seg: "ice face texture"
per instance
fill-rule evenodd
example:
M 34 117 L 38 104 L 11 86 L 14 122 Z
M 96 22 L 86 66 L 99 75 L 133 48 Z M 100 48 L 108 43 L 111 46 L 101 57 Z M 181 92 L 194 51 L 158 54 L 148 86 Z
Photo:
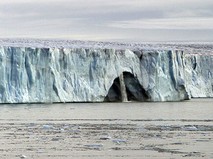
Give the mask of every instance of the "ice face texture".
M 48 48 L 2 46 L 0 49 L 0 103 L 41 103 L 64 102 L 92 102 L 117 101 L 121 100 L 119 80 L 118 79 L 121 74 L 123 74 L 128 100 L 145 101 L 178 101 L 188 99 L 192 97 L 213 97 L 213 55 L 209 53 L 205 54 L 200 53 L 198 54 L 188 53 L 183 51 L 163 50 L 141 50 L 100 48 L 56 48 L 52 47 Z

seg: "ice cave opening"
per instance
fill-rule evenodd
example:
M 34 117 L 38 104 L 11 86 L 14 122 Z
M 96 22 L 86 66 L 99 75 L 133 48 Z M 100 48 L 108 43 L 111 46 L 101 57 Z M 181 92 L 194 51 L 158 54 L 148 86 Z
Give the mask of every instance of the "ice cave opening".
M 130 101 L 148 101 L 149 97 L 147 92 L 145 91 L 143 87 L 140 83 L 138 79 L 132 73 L 128 72 L 123 72 L 123 77 L 126 90 L 127 100 Z M 113 83 L 109 90 L 107 95 L 104 100 L 106 102 L 121 102 L 122 100 L 122 93 L 120 81 L 118 76 L 117 78 L 115 78 Z

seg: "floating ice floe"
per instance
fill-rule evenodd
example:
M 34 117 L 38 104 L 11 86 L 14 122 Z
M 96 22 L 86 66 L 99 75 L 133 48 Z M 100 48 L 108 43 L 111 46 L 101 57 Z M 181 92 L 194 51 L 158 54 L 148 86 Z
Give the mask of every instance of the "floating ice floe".
M 184 129 L 182 130 L 189 131 L 197 131 L 199 129 L 197 127 L 193 126 L 187 126 L 182 128 Z
M 101 135 L 100 140 L 110 140 L 112 138 L 109 136 L 102 136 Z
M 55 128 L 51 125 L 43 125 L 43 129 L 47 130 L 49 129 L 53 129 Z
M 85 147 L 89 149 L 100 150 L 102 147 L 103 149 L 103 144 L 87 144 L 89 145 L 84 145 Z
M 117 144 L 126 143 L 127 143 L 127 140 L 121 139 L 114 139 L 111 141 Z
M 28 157 L 24 155 L 20 155 L 20 158 L 23 159 L 27 158 Z

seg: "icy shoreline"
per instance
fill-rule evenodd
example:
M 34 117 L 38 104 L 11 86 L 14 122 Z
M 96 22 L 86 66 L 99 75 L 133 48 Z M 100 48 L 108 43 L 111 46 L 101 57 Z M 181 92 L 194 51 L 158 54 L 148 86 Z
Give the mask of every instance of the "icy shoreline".
M 171 45 L 143 44 L 128 44 L 113 43 L 70 41 L 60 43 L 56 41 L 27 41 L 23 40 L 15 41 L 0 41 L 0 103 L 41 103 L 64 102 L 92 102 L 115 101 L 122 101 L 122 96 L 121 92 L 126 96 L 128 101 L 178 101 L 200 97 L 213 97 L 213 62 L 212 45 L 193 45 L 180 45 L 179 48 L 184 48 L 183 50 L 178 48 L 172 49 L 168 47 Z M 127 90 L 122 91 L 123 87 Z M 123 81 L 122 87 L 121 86 L 121 81 Z

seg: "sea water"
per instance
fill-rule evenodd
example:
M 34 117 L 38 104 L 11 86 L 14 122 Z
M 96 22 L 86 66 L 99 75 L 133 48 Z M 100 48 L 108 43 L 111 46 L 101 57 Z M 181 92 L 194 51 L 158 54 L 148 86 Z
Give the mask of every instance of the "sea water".
M 194 99 L 189 101 L 177 102 L 136 103 L 132 102 L 122 103 L 78 103 L 56 104 L 22 104 L 12 105 L 4 104 L 0 105 L 0 158 L 5 159 L 22 158 L 20 157 L 46 159 L 59 158 L 105 158 L 149 158 L 179 158 L 184 157 L 203 158 L 213 158 L 213 99 Z

